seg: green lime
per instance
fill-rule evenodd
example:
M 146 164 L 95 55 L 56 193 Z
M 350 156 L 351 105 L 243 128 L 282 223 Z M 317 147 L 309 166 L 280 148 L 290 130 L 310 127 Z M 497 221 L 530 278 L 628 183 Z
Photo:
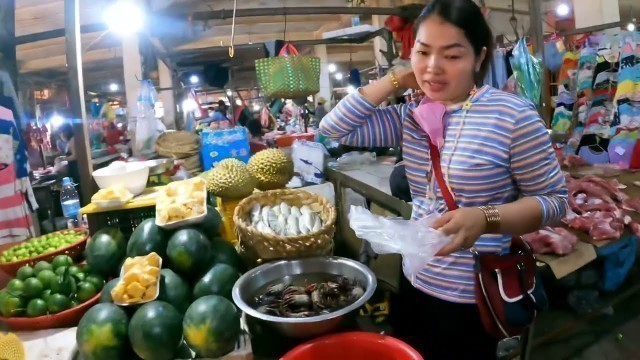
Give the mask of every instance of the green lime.
M 67 268 L 66 266 L 63 266 L 58 268 L 54 271 L 56 275 L 64 275 Z
M 9 296 L 5 298 L 0 309 L 0 311 L 4 317 L 12 317 L 21 316 L 24 311 L 24 305 L 20 298 L 13 296 L 9 295 Z
M 76 296 L 80 303 L 87 301 L 96 295 L 98 292 L 93 284 L 86 282 L 82 282 L 77 285 L 77 289 Z
M 52 294 L 51 290 L 49 289 L 47 289 L 43 291 L 40 298 L 46 301 L 48 300 L 48 299 Z
M 29 278 L 24 281 L 24 285 L 23 296 L 29 299 L 40 297 L 44 289 L 43 284 L 36 278 Z
M 50 314 L 58 313 L 67 309 L 70 307 L 70 302 L 69 298 L 63 295 L 59 294 L 52 294 L 47 301 L 47 307 Z
M 28 265 L 21 267 L 17 272 L 16 277 L 20 280 L 26 280 L 26 279 L 34 276 L 34 269 Z
M 71 257 L 67 255 L 58 255 L 53 259 L 52 264 L 51 262 L 53 268 L 56 269 L 62 266 L 66 266 L 67 267 L 73 265 L 73 261 Z
M 73 265 L 68 267 L 68 271 L 70 275 L 75 276 L 77 274 L 82 273 L 82 269 L 81 269 L 77 266 Z
M 46 289 L 50 289 L 52 282 L 56 281 L 58 277 L 52 270 L 42 270 L 39 274 L 38 272 L 37 278 L 42 284 L 45 290 Z
M 67 276 L 63 275 L 58 277 L 52 282 L 50 288 L 53 294 L 61 294 L 67 296 L 69 296 L 75 293 L 77 288 L 75 279 L 71 276 L 65 275 Z
M 27 317 L 37 317 L 41 316 L 46 315 L 48 309 L 47 304 L 43 299 L 38 298 L 34 299 L 33 299 L 28 303 L 26 313 Z
M 52 265 L 45 261 L 39 261 L 34 267 L 34 271 L 37 275 L 40 271 L 45 270 L 52 270 Z
M 16 296 L 22 295 L 24 288 L 24 282 L 21 280 L 17 279 L 13 279 L 7 284 L 7 289 L 11 295 Z
M 100 291 L 103 287 L 105 283 L 104 279 L 98 275 L 92 274 L 90 274 L 85 277 L 84 281 L 93 284 L 96 289 L 96 290 Z
M 86 274 L 82 272 L 80 272 L 72 275 L 77 281 L 78 282 L 85 280 L 86 276 Z

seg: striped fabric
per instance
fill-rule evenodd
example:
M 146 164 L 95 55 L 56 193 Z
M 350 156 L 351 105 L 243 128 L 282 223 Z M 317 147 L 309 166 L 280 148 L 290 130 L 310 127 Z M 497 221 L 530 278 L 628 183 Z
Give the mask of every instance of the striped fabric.
M 442 152 L 442 167 L 459 207 L 469 207 L 510 203 L 522 196 L 533 196 L 543 208 L 543 225 L 556 223 L 565 214 L 567 203 L 566 187 L 545 126 L 532 104 L 514 95 L 484 85 L 471 99 L 472 105 L 464 118 L 462 104 L 447 106 L 445 142 Z M 356 91 L 341 101 L 321 122 L 320 133 L 343 144 L 360 147 L 393 147 L 402 144 L 404 160 L 413 200 L 413 219 L 420 219 L 433 212 L 444 213 L 447 209 L 440 192 L 431 176 L 427 136 L 413 117 L 414 103 L 378 109 Z M 411 280 L 415 287 L 430 295 L 449 301 L 463 303 L 474 303 L 473 257 L 469 251 L 461 251 L 445 257 L 436 258 Z M 477 240 L 476 247 L 479 252 L 504 253 L 509 249 L 511 235 L 484 235 Z M 426 191 L 433 186 L 437 200 L 433 202 Z M 457 137 L 455 152 L 451 152 Z

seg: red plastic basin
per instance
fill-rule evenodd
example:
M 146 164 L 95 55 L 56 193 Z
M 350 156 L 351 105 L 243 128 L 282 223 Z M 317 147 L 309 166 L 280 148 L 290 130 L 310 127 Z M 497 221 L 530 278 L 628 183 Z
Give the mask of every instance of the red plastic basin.
M 329 335 L 312 340 L 295 348 L 282 357 L 281 360 L 326 360 L 330 359 L 369 360 L 423 360 L 423 357 L 415 350 L 405 343 L 392 337 L 375 333 L 361 332 L 348 332 Z

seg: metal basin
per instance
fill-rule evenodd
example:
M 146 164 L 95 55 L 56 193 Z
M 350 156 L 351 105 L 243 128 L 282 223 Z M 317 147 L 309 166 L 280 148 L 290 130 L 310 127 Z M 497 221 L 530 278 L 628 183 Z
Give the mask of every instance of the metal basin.
M 294 260 L 286 260 L 264 264 L 251 270 L 243 275 L 235 284 L 232 291 L 233 301 L 248 317 L 248 322 L 254 319 L 260 322 L 264 326 L 274 330 L 285 336 L 299 338 L 306 338 L 315 337 L 338 329 L 348 317 L 355 316 L 357 311 L 373 294 L 377 285 L 376 277 L 368 267 L 354 260 L 338 257 L 319 257 Z M 339 275 L 358 280 L 365 290 L 364 295 L 351 305 L 331 313 L 305 318 L 286 318 L 264 314 L 251 307 L 252 300 L 265 285 L 288 278 L 296 278 L 306 274 L 317 274 L 319 273 Z

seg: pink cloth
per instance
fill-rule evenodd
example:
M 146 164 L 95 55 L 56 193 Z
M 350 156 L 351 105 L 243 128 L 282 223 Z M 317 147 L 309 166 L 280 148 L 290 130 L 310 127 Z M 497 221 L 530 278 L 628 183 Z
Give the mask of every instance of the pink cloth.
M 440 150 L 444 144 L 444 116 L 446 112 L 446 108 L 445 105 L 433 102 L 425 97 L 415 109 L 414 112 L 416 121 L 429 137 L 429 138 Z

